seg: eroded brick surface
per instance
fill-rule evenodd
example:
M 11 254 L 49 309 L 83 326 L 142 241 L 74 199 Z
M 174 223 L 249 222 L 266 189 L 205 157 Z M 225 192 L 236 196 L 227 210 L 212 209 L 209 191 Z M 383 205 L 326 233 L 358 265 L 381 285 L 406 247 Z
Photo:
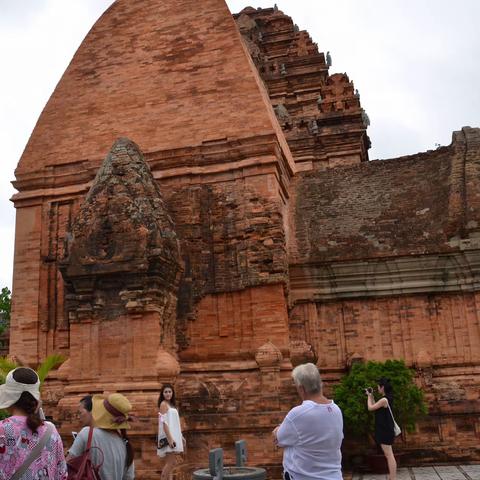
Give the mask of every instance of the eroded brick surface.
M 321 172 L 310 172 L 299 175 L 296 181 L 296 208 L 294 213 L 298 250 L 295 260 L 301 262 L 347 260 L 354 258 L 428 253 L 453 250 L 449 242 L 464 226 L 458 224 L 462 214 L 456 208 L 449 216 L 449 209 L 455 172 L 454 165 L 457 153 L 454 145 L 431 153 L 391 160 L 369 162 L 358 166 L 336 168 Z

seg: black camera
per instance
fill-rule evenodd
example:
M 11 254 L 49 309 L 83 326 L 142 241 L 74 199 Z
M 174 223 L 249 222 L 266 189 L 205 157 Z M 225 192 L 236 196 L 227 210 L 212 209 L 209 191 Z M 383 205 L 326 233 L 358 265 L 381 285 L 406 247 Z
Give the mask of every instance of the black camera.
M 373 391 L 372 387 L 369 387 L 365 388 L 365 393 L 370 394 L 374 393 L 373 392 Z

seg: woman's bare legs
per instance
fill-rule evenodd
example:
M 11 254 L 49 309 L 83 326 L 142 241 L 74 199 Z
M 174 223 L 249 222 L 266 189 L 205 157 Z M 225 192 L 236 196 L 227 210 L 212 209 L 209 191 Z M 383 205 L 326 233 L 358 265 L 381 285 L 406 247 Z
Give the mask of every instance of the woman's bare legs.
M 176 456 L 174 453 L 167 453 L 165 462 L 161 475 L 161 480 L 170 480 L 172 471 L 175 466 L 177 461 Z
M 381 444 L 381 447 L 387 460 L 388 467 L 389 471 L 389 480 L 396 480 L 396 476 L 397 464 L 394 455 L 393 450 L 391 445 L 387 445 Z

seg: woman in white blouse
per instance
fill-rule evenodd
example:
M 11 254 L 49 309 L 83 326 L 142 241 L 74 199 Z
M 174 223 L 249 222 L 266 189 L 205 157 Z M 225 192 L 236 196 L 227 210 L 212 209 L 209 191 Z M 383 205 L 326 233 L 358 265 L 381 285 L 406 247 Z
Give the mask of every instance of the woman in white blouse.
M 158 401 L 159 412 L 158 419 L 157 455 L 161 457 L 166 457 L 164 466 L 161 475 L 161 480 L 170 480 L 172 471 L 177 462 L 177 455 L 185 451 L 185 440 L 182 435 L 180 419 L 176 406 L 175 393 L 172 385 L 168 384 L 164 384 L 161 389 Z

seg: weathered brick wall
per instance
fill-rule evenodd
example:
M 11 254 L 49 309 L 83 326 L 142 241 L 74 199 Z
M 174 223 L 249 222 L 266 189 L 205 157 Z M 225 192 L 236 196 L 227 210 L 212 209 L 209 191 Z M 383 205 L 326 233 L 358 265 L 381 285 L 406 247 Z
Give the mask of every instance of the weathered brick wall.
M 364 298 L 316 303 L 299 304 L 294 307 L 291 314 L 292 335 L 296 338 L 306 340 L 314 345 L 319 355 L 318 364 L 320 368 L 329 369 L 343 368 L 353 355 L 366 359 L 379 361 L 390 358 L 403 358 L 409 366 L 427 361 L 434 366 L 477 365 L 480 361 L 480 328 L 478 308 L 479 293 L 466 294 L 401 296 L 369 299 Z
M 166 197 L 175 222 L 180 240 L 185 271 L 179 288 L 178 317 L 178 335 L 180 351 L 191 343 L 189 330 L 195 330 L 195 325 L 202 325 L 201 329 L 208 336 L 209 329 L 204 330 L 205 322 L 196 318 L 205 311 L 207 298 L 199 305 L 200 300 L 210 294 L 219 294 L 208 297 L 221 304 L 225 302 L 225 307 L 213 307 L 214 317 L 220 316 L 222 322 L 231 322 L 232 309 L 236 302 L 241 302 L 248 308 L 248 289 L 257 285 L 274 284 L 285 285 L 287 281 L 287 265 L 286 243 L 283 222 L 282 201 L 277 195 L 275 178 L 271 175 L 241 180 L 177 188 L 173 191 L 166 187 Z M 205 356 L 213 354 L 209 342 L 199 341 L 205 348 Z M 285 303 L 280 294 L 282 317 L 286 318 Z M 242 319 L 243 309 L 237 311 L 241 322 L 250 322 L 250 318 Z M 228 328 L 221 336 L 229 338 Z M 241 339 L 242 335 L 232 336 Z M 236 351 L 233 347 L 228 350 Z
M 288 316 L 283 283 L 269 286 L 246 288 L 236 292 L 227 292 L 203 297 L 197 305 L 197 318 L 193 321 L 189 321 L 185 328 L 185 337 L 187 341 L 180 345 L 179 358 L 185 361 L 250 360 L 254 357 L 256 350 L 267 341 L 271 341 L 279 348 L 286 357 L 289 353 Z
M 355 166 L 340 167 L 322 172 L 305 172 L 296 176 L 295 193 L 295 209 L 291 211 L 296 227 L 296 240 L 290 252 L 291 263 L 319 262 L 388 256 L 407 255 L 456 250 L 464 228 L 465 201 L 456 202 L 456 195 L 464 196 L 464 180 L 465 148 L 456 143 L 434 151 L 396 159 L 370 162 Z M 480 151 L 477 147 L 470 155 L 480 159 Z
M 9 328 L 2 333 L 0 335 L 0 356 L 4 357 L 8 355 L 9 351 L 9 339 L 10 333 Z
M 459 184 L 458 192 L 463 192 L 463 195 L 459 195 L 459 202 L 463 206 L 458 208 L 462 213 L 465 231 L 463 236 L 468 235 L 469 238 L 474 238 L 478 239 L 480 228 L 479 222 L 480 214 L 480 186 L 479 182 L 480 174 L 480 135 L 479 130 L 467 127 L 462 130 L 462 134 L 456 134 L 456 138 L 459 152 L 463 152 L 463 162 L 461 162 L 458 169 L 464 168 L 464 173 L 459 175 L 459 183 L 460 183 L 463 176 L 464 181 L 463 190 Z
M 479 458 L 478 441 L 480 426 L 478 422 L 479 388 L 477 377 L 480 366 L 480 334 L 478 284 L 479 251 L 476 183 L 472 180 L 480 159 L 479 130 L 466 127 L 454 133 L 452 144 L 433 151 L 402 158 L 336 168 L 321 172 L 305 172 L 298 174 L 292 186 L 292 205 L 296 206 L 290 213 L 295 235 L 289 243 L 290 279 L 290 339 L 311 344 L 319 356 L 318 365 L 334 379 L 339 378 L 352 359 L 377 360 L 400 358 L 417 369 L 419 382 L 426 394 L 431 414 L 403 446 L 413 459 L 442 460 Z
M 351 358 L 381 361 L 392 358 L 403 359 L 409 366 L 417 369 L 419 386 L 424 390 L 429 407 L 429 417 L 420 423 L 414 435 L 407 435 L 407 443 L 398 447 L 412 453 L 411 459 L 444 460 L 480 458 L 476 440 L 480 431 L 479 409 L 480 399 L 480 383 L 478 375 L 480 368 L 480 340 L 479 293 L 466 294 L 447 294 L 399 296 L 382 298 L 364 298 L 316 303 L 296 304 L 291 313 L 291 334 L 294 338 L 305 340 L 313 345 L 317 352 L 319 369 L 332 378 L 339 378 Z
M 280 424 L 285 411 L 297 403 L 296 394 L 288 371 L 259 372 L 256 364 L 244 363 L 232 364 L 232 371 L 208 371 L 185 372 L 178 384 L 182 395 L 181 410 L 189 428 L 189 447 L 191 451 L 190 461 L 198 465 L 205 464 L 209 449 L 221 446 L 225 449 L 227 464 L 234 464 L 234 442 L 240 438 L 247 440 L 249 455 L 249 464 L 254 465 L 274 466 L 281 463 L 281 451 L 275 448 L 271 440 L 272 425 Z
M 259 174 L 239 180 L 183 186 L 178 178 L 160 188 L 165 194 L 164 206 L 160 210 L 153 208 L 159 194 L 147 178 L 135 148 L 124 141 L 117 142 L 97 177 L 87 197 L 65 203 L 64 208 L 44 217 L 43 229 L 53 253 L 44 268 L 61 267 L 67 279 L 67 301 L 46 317 L 44 336 L 56 339 L 62 334 L 60 319 L 69 318 L 69 341 L 65 350 L 70 360 L 61 370 L 59 382 L 52 382 L 45 399 L 46 408 L 62 421 L 62 430 L 67 436 L 77 420 L 71 412 L 82 393 L 121 389 L 135 402 L 140 421 L 133 434 L 142 459 L 137 465 L 143 476 L 153 474 L 161 465 L 154 460 L 148 439 L 154 435 L 155 402 L 160 379 L 170 378 L 162 371 L 163 359 L 156 358 L 165 318 L 156 313 L 144 314 L 136 307 L 130 312 L 130 292 L 136 302 L 150 295 L 146 266 L 162 247 L 153 233 L 166 218 L 163 208 L 169 209 L 173 220 L 159 231 L 175 229 L 180 242 L 183 271 L 179 293 L 177 335 L 181 368 L 192 373 L 198 381 L 211 382 L 211 371 L 217 371 L 215 383 L 226 392 L 216 414 L 228 419 L 228 434 L 219 426 L 208 430 L 208 446 L 213 447 L 239 435 L 228 393 L 229 378 L 242 382 L 242 371 L 246 363 L 253 376 L 241 406 L 256 405 L 257 415 L 274 410 L 276 419 L 282 410 L 278 392 L 271 385 L 280 382 L 280 374 L 292 394 L 288 357 L 289 351 L 288 316 L 286 294 L 288 281 L 285 233 L 283 229 L 285 209 L 276 174 Z M 270 340 L 286 358 L 275 370 L 260 375 L 255 358 L 259 348 Z M 264 413 L 264 428 L 258 443 L 251 443 L 262 452 L 272 424 L 272 414 Z M 196 423 L 191 424 L 190 415 L 202 415 L 194 409 L 186 411 L 187 435 L 196 442 Z M 188 460 L 199 465 L 204 462 L 199 451 L 192 450 Z M 272 451 L 271 455 L 262 459 L 263 464 L 277 464 L 278 451 Z M 54 279 L 41 286 L 42 292 L 51 295 Z M 55 286 L 56 291 L 66 289 L 62 278 Z M 257 427 L 250 425 L 252 438 L 258 437 Z M 263 385 L 265 389 L 260 398 L 255 394 Z M 65 229 L 49 228 L 53 225 L 64 225 Z M 144 398 L 137 397 L 138 390 L 144 391 Z M 55 317 L 57 309 L 63 313 L 61 318 Z M 189 402 L 188 392 L 180 394 Z M 162 340 L 162 347 L 171 347 Z M 58 401 L 61 415 L 55 407 Z M 54 303 L 51 296 L 46 303 Z
M 17 210 L 16 215 L 15 260 L 13 278 L 10 344 L 10 351 L 28 362 L 36 363 L 40 357 L 40 348 L 38 338 L 38 328 L 41 311 L 40 302 L 45 291 L 39 291 L 41 271 L 41 258 L 42 206 L 37 204 Z

